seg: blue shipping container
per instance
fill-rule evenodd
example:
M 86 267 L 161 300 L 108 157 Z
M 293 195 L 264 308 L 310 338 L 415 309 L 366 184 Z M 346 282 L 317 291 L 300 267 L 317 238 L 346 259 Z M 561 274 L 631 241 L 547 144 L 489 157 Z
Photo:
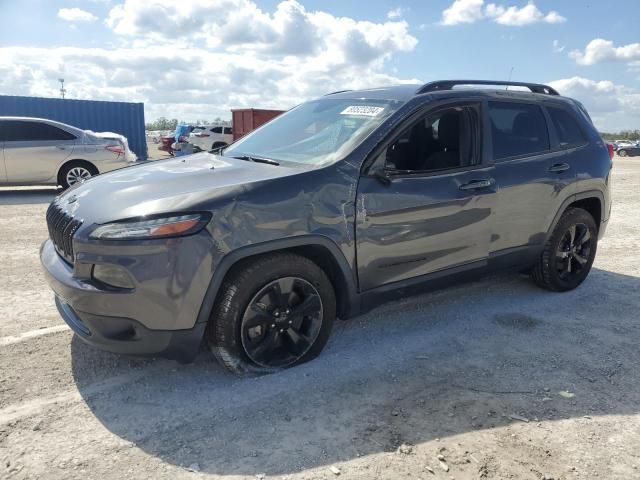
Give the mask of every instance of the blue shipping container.
M 144 103 L 138 103 L 98 101 L 14 96 L 0 96 L 0 116 L 18 116 L 43 118 L 58 121 L 82 129 L 99 132 L 106 131 L 118 133 L 127 137 L 130 148 L 137 155 L 139 160 L 147 160 L 147 147 L 145 133 L 144 110 Z

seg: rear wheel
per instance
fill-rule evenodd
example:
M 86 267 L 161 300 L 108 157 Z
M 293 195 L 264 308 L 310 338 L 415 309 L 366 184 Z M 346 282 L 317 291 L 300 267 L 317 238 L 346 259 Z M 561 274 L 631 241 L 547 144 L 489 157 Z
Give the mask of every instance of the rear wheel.
M 564 213 L 551 235 L 537 264 L 533 269 L 532 276 L 535 282 L 541 287 L 554 291 L 565 291 L 573 289 L 580 285 L 586 278 L 592 266 L 595 257 L 597 245 L 597 229 L 594 219 L 586 210 L 578 208 L 571 208 Z
M 59 182 L 64 189 L 68 188 L 73 185 L 81 182 L 98 174 L 97 168 L 87 162 L 77 162 L 73 161 L 63 166 L 59 173 Z
M 315 358 L 321 351 L 327 342 L 336 313 L 336 302 L 333 287 L 325 272 L 309 259 L 293 254 L 283 253 L 265 256 L 236 268 L 224 282 L 207 329 L 207 339 L 213 353 L 228 370 L 239 375 L 268 373 L 293 366 Z

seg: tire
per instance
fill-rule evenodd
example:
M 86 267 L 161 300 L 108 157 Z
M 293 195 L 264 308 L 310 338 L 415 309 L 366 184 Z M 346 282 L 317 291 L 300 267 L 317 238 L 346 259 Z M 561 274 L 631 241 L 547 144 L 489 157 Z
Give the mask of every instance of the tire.
M 333 286 L 324 271 L 309 259 L 292 253 L 276 253 L 243 262 L 232 270 L 223 283 L 209 321 L 205 335 L 211 351 L 223 366 L 232 373 L 243 376 L 270 373 L 304 363 L 318 356 L 327 343 L 336 314 L 336 300 Z M 292 285 L 291 294 L 284 295 L 285 289 L 282 285 Z M 313 313 L 305 314 L 309 306 Z M 265 345 L 274 345 L 270 351 Z M 285 299 L 286 306 L 281 302 Z
M 618 152 L 617 152 L 620 157 L 626 157 L 628 154 L 626 150 L 624 149 L 620 149 L 622 150 L 618 150 Z
M 569 208 L 561 217 L 546 244 L 539 260 L 532 270 L 532 277 L 535 283 L 541 287 L 551 291 L 560 292 L 571 290 L 579 286 L 587 277 L 594 261 L 597 248 L 598 233 L 594 219 L 586 210 L 579 208 Z M 572 238 L 572 228 L 574 233 Z
M 79 179 L 85 180 L 94 176 L 99 173 L 95 166 L 85 161 L 73 161 L 64 165 L 59 172 L 58 177 L 59 184 L 65 189 L 66 189 L 82 180 Z
M 212 144 L 211 150 L 216 150 L 214 149 L 225 147 L 228 145 L 226 142 L 217 141 Z

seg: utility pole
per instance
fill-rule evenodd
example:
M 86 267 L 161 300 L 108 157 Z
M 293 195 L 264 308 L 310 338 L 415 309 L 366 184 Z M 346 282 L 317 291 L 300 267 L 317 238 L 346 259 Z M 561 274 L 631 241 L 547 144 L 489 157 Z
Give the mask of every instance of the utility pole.
M 60 78 L 58 79 L 61 84 L 60 92 L 62 100 L 63 99 L 65 99 L 66 88 L 65 90 L 64 86 L 64 79 L 62 78 Z

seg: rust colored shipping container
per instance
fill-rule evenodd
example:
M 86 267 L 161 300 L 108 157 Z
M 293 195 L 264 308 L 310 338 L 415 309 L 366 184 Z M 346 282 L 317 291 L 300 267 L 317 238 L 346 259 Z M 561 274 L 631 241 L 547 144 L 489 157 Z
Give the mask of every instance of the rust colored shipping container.
M 233 140 L 236 140 L 274 118 L 285 112 L 281 110 L 250 109 L 232 109 L 232 126 Z

